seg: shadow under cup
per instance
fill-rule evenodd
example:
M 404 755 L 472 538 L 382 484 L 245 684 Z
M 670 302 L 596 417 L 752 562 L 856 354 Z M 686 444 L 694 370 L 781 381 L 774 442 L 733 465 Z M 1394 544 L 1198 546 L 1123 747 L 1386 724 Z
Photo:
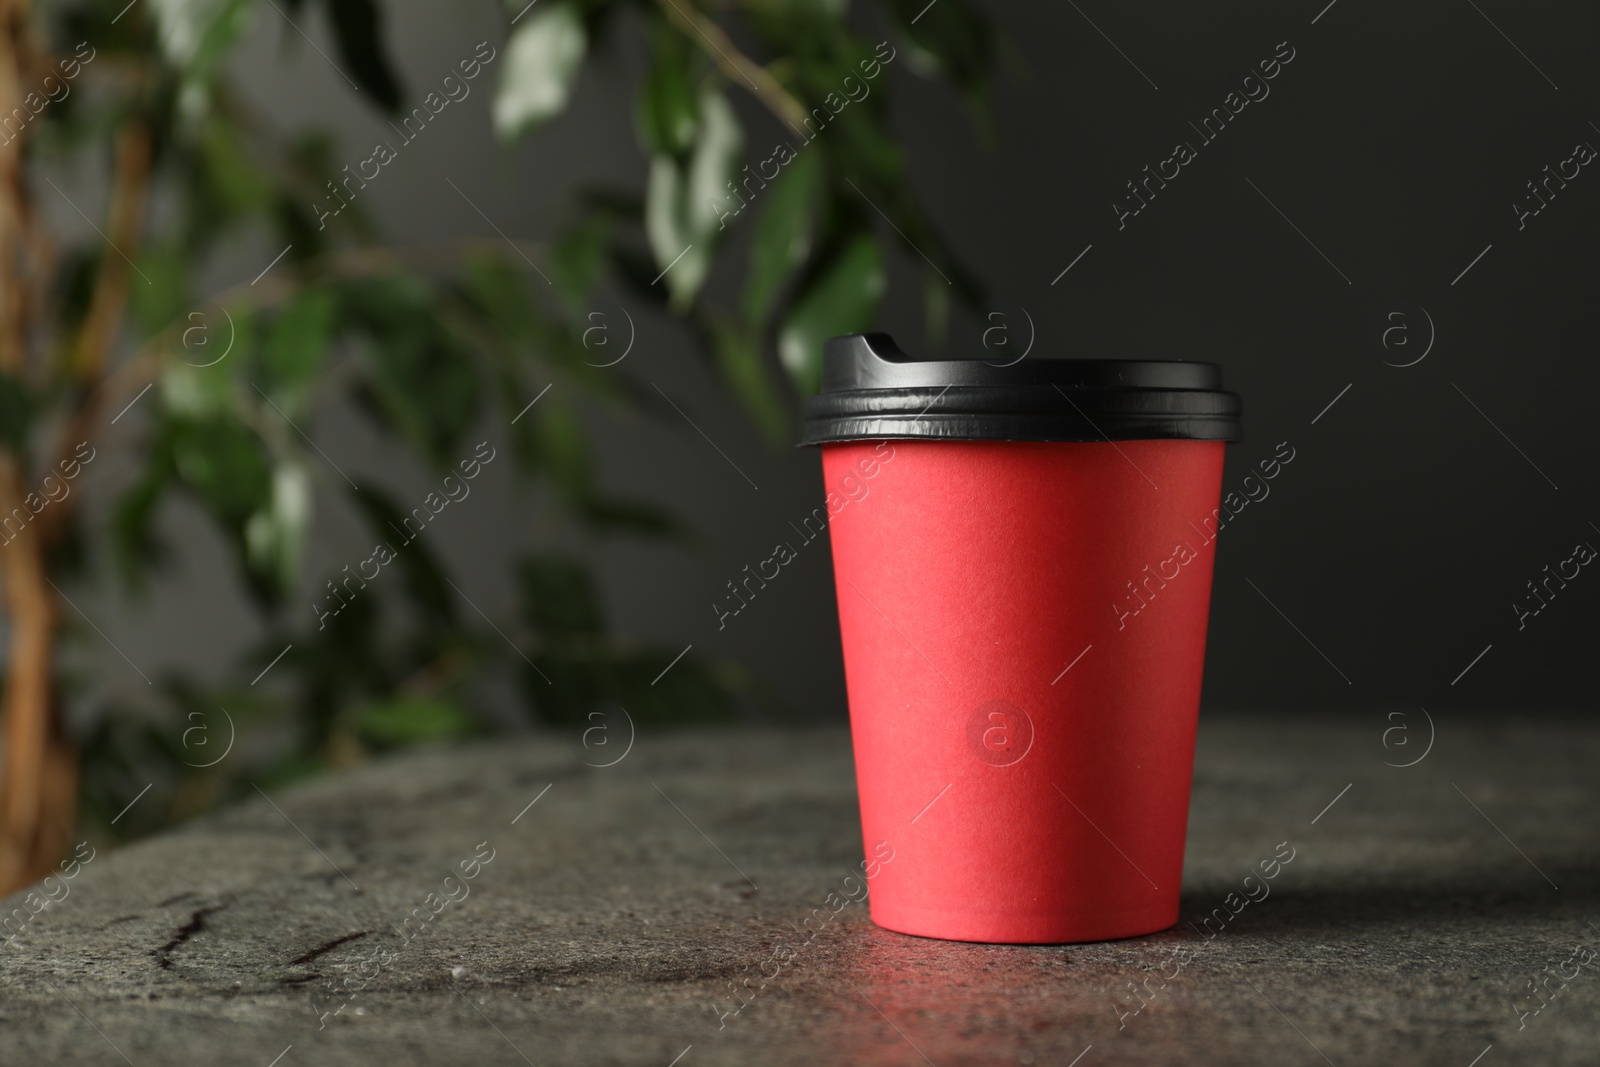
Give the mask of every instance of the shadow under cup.
M 833 339 L 825 350 L 823 392 L 807 405 L 807 443 L 821 445 L 873 920 L 891 930 L 945 939 L 1013 943 L 1081 942 L 1147 934 L 1177 921 L 1224 449 L 1239 433 L 1239 399 L 1221 390 L 1216 366 L 1186 362 L 1041 360 L 998 369 L 981 361 L 914 361 L 882 334 Z

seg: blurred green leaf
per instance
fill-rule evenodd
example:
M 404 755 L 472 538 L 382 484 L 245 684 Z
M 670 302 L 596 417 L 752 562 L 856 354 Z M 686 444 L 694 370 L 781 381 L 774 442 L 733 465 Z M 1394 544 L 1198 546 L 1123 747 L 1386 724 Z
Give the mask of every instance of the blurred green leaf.
M 865 330 L 871 323 L 886 284 L 883 262 L 876 242 L 870 235 L 862 234 L 853 239 L 828 263 L 796 301 L 785 318 L 779 334 L 779 357 L 805 396 L 820 388 L 821 352 L 823 342 L 830 337 Z
M 613 227 L 610 221 L 604 218 L 590 218 L 564 232 L 557 240 L 552 251 L 551 270 L 552 279 L 570 314 L 581 313 L 587 301 L 602 279 L 608 260 L 608 245 Z
M 190 255 L 187 249 L 176 243 L 163 242 L 147 246 L 140 255 L 140 270 L 149 280 L 149 284 L 129 286 L 129 303 L 132 316 L 142 336 L 148 338 L 172 324 L 184 311 L 188 303 Z
M 976 103 L 981 103 L 987 87 L 987 78 L 993 66 L 994 32 L 989 20 L 965 0 L 943 0 L 930 7 L 921 0 L 889 0 L 888 6 L 904 35 L 895 41 L 906 48 L 908 62 L 921 74 L 927 76 L 946 75 Z
M 465 279 L 467 296 L 486 317 L 490 325 L 503 336 L 519 345 L 533 345 L 541 336 L 536 308 L 528 293 L 525 277 L 498 255 L 475 255 L 468 261 Z
M 823 173 L 822 159 L 815 153 L 801 153 L 773 180 L 752 241 L 750 267 L 744 295 L 744 312 L 751 326 L 758 329 L 763 325 L 783 280 L 803 263 L 811 248 L 812 234 Z
M 390 563 L 382 565 L 385 570 L 398 564 L 405 579 L 406 590 L 419 607 L 425 612 L 427 625 L 438 627 L 454 625 L 456 596 L 450 588 L 443 568 L 418 531 L 418 525 L 424 532 L 427 527 L 400 507 L 390 495 L 370 487 L 352 493 L 351 497 L 369 524 L 371 532 L 393 557 Z M 409 528 L 404 521 L 409 516 L 413 519 Z
M 236 127 L 221 119 L 214 119 L 205 124 L 199 134 L 198 162 L 207 193 L 215 200 L 221 217 L 227 219 L 264 211 L 272 202 L 273 182 L 250 157 Z
M 731 108 L 720 92 L 706 91 L 699 99 L 700 123 L 694 146 L 686 163 L 667 155 L 656 155 L 652 160 L 645 208 L 646 234 L 675 309 L 687 309 L 709 274 L 719 233 L 725 229 L 724 214 L 739 204 L 728 188 L 736 170 L 743 137 Z
M 156 33 L 166 57 L 179 76 L 173 89 L 175 93 L 174 126 L 179 129 L 196 126 L 205 121 L 210 111 L 219 68 L 229 48 L 235 45 L 245 29 L 254 6 L 253 0 L 152 0 L 158 28 Z
M 571 407 L 551 397 L 539 405 L 538 416 L 531 429 L 537 462 L 546 471 L 569 502 L 580 501 L 588 495 L 590 487 L 589 450 L 581 422 Z
M 350 306 L 352 324 L 360 326 L 372 339 L 366 362 L 369 372 L 361 381 L 355 396 L 381 424 L 405 437 L 420 453 L 442 468 L 454 464 L 463 432 L 474 423 L 482 404 L 482 379 L 472 352 L 462 340 L 445 329 L 436 318 L 433 296 L 424 286 L 391 278 L 364 282 L 347 288 L 344 295 Z
M 238 420 L 226 415 L 198 419 L 169 415 L 162 424 L 159 447 L 167 452 L 177 483 L 187 489 L 210 515 L 232 544 L 246 587 L 263 603 L 274 603 L 286 589 L 276 552 L 252 549 L 251 523 L 257 514 L 273 515 L 274 478 L 264 444 Z M 138 546 L 136 527 L 132 544 Z M 262 544 L 259 532 L 253 536 Z
M 292 785 L 327 773 L 329 769 L 327 758 L 319 751 L 294 751 L 285 754 L 278 760 L 264 768 L 260 774 L 258 783 L 261 788 L 277 791 Z
M 498 90 L 493 105 L 494 128 L 500 137 L 509 140 L 550 119 L 565 109 L 586 51 L 586 32 L 572 4 L 558 1 L 526 17 L 507 42 Z
M 658 154 L 651 159 L 645 205 L 646 232 L 653 255 L 664 271 L 662 276 L 674 298 L 674 305 L 681 307 L 691 300 L 708 272 L 712 249 L 703 247 L 698 255 L 693 254 L 694 232 L 686 213 L 686 186 L 682 165 L 671 156 Z
M 780 444 L 789 438 L 789 415 L 787 405 L 768 373 L 767 358 L 752 328 L 715 316 L 709 321 L 714 355 L 724 378 L 771 443 Z
M 319 595 L 296 614 L 303 623 L 317 622 L 296 630 L 292 645 L 274 672 L 279 679 L 291 674 L 297 682 L 293 709 L 302 734 L 300 745 L 314 747 L 327 743 L 338 731 L 343 715 L 355 702 L 396 695 L 403 680 L 415 673 L 417 662 L 427 663 L 437 656 L 441 641 L 433 639 L 441 629 L 453 625 L 453 620 L 436 618 L 421 605 L 407 605 L 423 615 L 424 630 L 398 648 L 384 643 L 384 636 L 395 624 L 393 605 L 404 600 L 391 588 L 379 584 L 358 592 L 341 607 L 325 583 L 316 590 Z M 258 672 L 285 648 L 275 634 L 248 659 Z
M 174 66 L 181 70 L 214 62 L 217 52 L 231 41 L 232 35 L 239 27 L 239 15 L 249 5 L 243 0 L 150 0 L 159 28 L 157 35 L 165 55 Z
M 172 421 L 168 428 L 175 468 L 182 482 L 230 529 L 240 530 L 251 514 L 270 503 L 271 471 L 259 440 L 235 420 L 219 418 L 194 421 L 185 419 Z
M 355 728 L 364 739 L 382 746 L 395 746 L 454 739 L 469 736 L 479 731 L 478 722 L 454 701 L 441 698 L 398 698 L 370 702 L 354 713 Z
M 708 88 L 699 97 L 699 126 L 689 160 L 686 194 L 687 199 L 686 218 L 693 232 L 711 235 L 721 228 L 721 212 L 717 206 L 727 193 L 727 186 L 739 171 L 739 156 L 743 146 L 742 131 L 730 104 L 722 93 Z
M 246 520 L 244 531 L 246 557 L 252 570 L 270 578 L 282 595 L 291 592 L 299 575 L 304 546 L 309 529 L 312 509 L 311 479 L 304 468 L 292 463 L 282 463 L 273 470 L 270 501 Z
M 262 354 L 268 381 L 279 388 L 298 389 L 306 384 L 321 366 L 331 340 L 337 307 L 336 295 L 325 289 L 307 289 L 296 297 L 277 315 L 268 330 Z
M 401 94 L 400 87 L 383 49 L 382 34 L 382 14 L 374 0 L 327 0 L 327 5 L 339 46 L 340 54 L 359 86 L 374 97 L 384 111 L 393 112 L 399 107 Z
M 649 154 L 682 157 L 692 145 L 699 121 L 692 79 L 693 45 L 680 33 L 668 26 L 664 17 L 658 15 L 650 21 L 650 41 L 653 64 L 640 87 L 635 106 L 635 117 L 641 143 Z
M 188 419 L 209 419 L 227 413 L 234 402 L 234 381 L 223 374 L 214 373 L 209 366 L 195 366 L 188 363 L 169 363 L 158 380 L 163 410 L 175 418 Z
M 113 513 L 111 528 L 112 553 L 120 576 L 132 590 L 143 591 L 150 573 L 164 560 L 162 546 L 156 535 L 156 521 L 158 508 L 169 485 L 172 473 L 169 465 L 157 454 L 147 458 L 146 475 L 120 498 Z

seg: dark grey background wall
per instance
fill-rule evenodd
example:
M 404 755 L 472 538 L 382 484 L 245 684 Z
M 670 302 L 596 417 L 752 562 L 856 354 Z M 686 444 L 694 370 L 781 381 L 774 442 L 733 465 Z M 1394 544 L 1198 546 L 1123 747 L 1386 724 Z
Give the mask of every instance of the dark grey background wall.
M 1600 78 L 1590 55 L 1600 16 L 1591 5 L 1454 1 L 1385 5 L 1355 0 L 1207 5 L 1007 2 L 988 6 L 1007 39 L 1007 67 L 995 91 L 996 141 L 980 139 L 956 96 L 894 64 L 888 86 L 916 185 L 1020 345 L 1035 330 L 1033 355 L 1216 359 L 1246 401 L 1248 440 L 1229 450 L 1228 488 L 1285 439 L 1297 457 L 1220 539 L 1205 701 L 1212 706 L 1379 709 L 1395 701 L 1443 710 L 1589 707 L 1599 579 L 1584 570 L 1520 631 L 1514 602 L 1534 603 L 1524 585 L 1600 536 L 1591 436 L 1597 385 L 1593 320 L 1600 176 L 1586 166 L 1520 227 L 1513 203 L 1538 206 L 1526 185 L 1600 137 Z M 594 412 L 606 487 L 672 504 L 705 539 L 699 551 L 617 540 L 573 545 L 597 561 L 617 629 L 745 662 L 775 698 L 759 714 L 836 721 L 845 713 L 829 561 L 820 543 L 720 634 L 710 605 L 727 579 L 758 558 L 822 497 L 816 455 L 766 447 L 673 322 L 633 307 L 636 347 L 616 371 L 665 389 L 760 488 L 755 490 L 686 423 Z M 393 241 L 406 244 L 494 234 L 451 181 L 536 260 L 573 186 L 598 179 L 642 188 L 646 168 L 633 145 L 630 112 L 640 56 L 637 25 L 626 25 L 583 79 L 572 111 L 531 143 L 507 152 L 490 135 L 488 86 L 444 116 L 366 196 Z M 259 624 L 226 582 L 222 546 L 181 507 L 167 517 L 179 568 L 142 602 L 109 593 L 82 605 L 145 672 L 181 660 L 223 673 Z M 238 71 L 239 83 L 286 127 L 328 123 L 349 159 L 377 138 L 383 123 L 285 20 L 265 9 Z M 494 471 L 469 508 L 452 509 L 435 536 L 464 589 L 489 613 L 506 603 L 501 562 L 519 546 L 570 539 L 539 499 L 520 496 Z M 385 3 L 407 89 L 417 95 L 503 23 L 483 3 Z M 330 405 L 309 431 L 350 476 L 421 492 L 427 477 Z M 911 350 L 930 350 L 922 334 L 922 261 L 906 252 L 893 263 L 893 296 L 878 322 Z M 1211 144 L 1192 129 L 1267 58 L 1293 50 L 1293 59 Z M 311 571 L 335 570 L 366 547 L 326 490 Z M 1183 141 L 1197 152 L 1137 216 L 1117 219 L 1130 182 Z M 262 246 L 214 266 L 219 285 L 249 279 L 276 250 Z M 958 317 L 941 351 L 981 353 L 985 319 Z M 773 120 L 739 101 L 752 146 L 778 134 Z M 109 648 L 102 673 L 143 685 Z M 94 476 L 108 489 L 122 479 L 114 451 Z M 327 27 L 308 13 L 301 27 L 329 53 Z

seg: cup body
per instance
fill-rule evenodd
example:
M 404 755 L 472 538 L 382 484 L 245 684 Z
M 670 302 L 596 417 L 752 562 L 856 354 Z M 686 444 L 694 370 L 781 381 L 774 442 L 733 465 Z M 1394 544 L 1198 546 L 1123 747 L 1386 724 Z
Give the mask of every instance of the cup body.
M 1224 451 L 1221 440 L 1028 441 L 897 439 L 822 444 L 833 559 L 866 855 L 879 861 L 869 897 L 873 920 L 893 931 L 954 940 L 1013 943 L 1083 942 L 1153 933 L 1177 921 Z

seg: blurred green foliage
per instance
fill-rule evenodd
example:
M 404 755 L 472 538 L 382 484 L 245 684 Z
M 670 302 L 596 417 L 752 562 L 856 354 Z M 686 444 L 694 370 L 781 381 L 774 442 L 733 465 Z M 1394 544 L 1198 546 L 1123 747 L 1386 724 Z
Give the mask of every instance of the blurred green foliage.
M 646 43 L 633 115 L 646 189 L 581 189 L 540 262 L 550 285 L 504 244 L 488 240 L 425 256 L 388 245 L 359 200 L 325 218 L 344 161 L 323 132 L 279 129 L 235 85 L 229 57 L 260 20 L 320 21 L 337 39 L 336 64 L 360 86 L 360 99 L 388 115 L 405 115 L 430 88 L 405 85 L 391 56 L 378 0 L 150 0 L 122 12 L 125 0 L 96 0 L 52 8 L 49 35 L 60 47 L 92 41 L 99 86 L 50 109 L 29 154 L 51 165 L 101 158 L 114 131 L 138 122 L 153 133 L 155 181 L 169 210 L 135 256 L 147 284 L 131 286 L 130 323 L 159 386 L 145 403 L 136 481 L 115 506 L 105 546 L 127 580 L 139 587 L 177 551 L 160 538 L 162 508 L 176 496 L 196 503 L 223 536 L 266 632 L 226 686 L 165 677 L 141 706 L 101 706 L 80 742 L 89 809 L 105 821 L 153 779 L 166 799 L 137 808 L 117 829 L 137 833 L 235 795 L 388 749 L 491 731 L 476 683 L 499 672 L 517 681 L 531 717 L 546 723 L 581 723 L 596 705 L 621 704 L 640 724 L 729 719 L 742 679 L 736 667 L 689 655 L 654 685 L 678 650 L 624 642 L 610 633 L 585 562 L 548 548 L 529 549 L 514 565 L 515 614 L 490 622 L 465 600 L 424 538 L 409 543 L 325 625 L 299 601 L 319 484 L 345 494 L 376 544 L 394 544 L 412 506 L 376 485 L 349 488 L 296 429 L 339 402 L 444 477 L 487 435 L 527 487 L 543 486 L 566 521 L 592 532 L 685 539 L 675 518 L 641 502 L 608 497 L 595 484 L 580 404 L 654 410 L 586 316 L 612 290 L 677 315 L 733 394 L 775 445 L 792 441 L 796 399 L 817 386 L 821 340 L 869 326 L 886 289 L 888 247 L 901 241 L 919 270 L 927 260 L 929 319 L 978 292 L 921 207 L 888 120 L 889 83 L 909 70 L 954 84 L 983 125 L 993 48 L 989 25 L 966 0 L 881 0 L 850 11 L 843 0 L 743 0 L 700 8 L 685 0 L 518 0 L 498 10 L 505 29 L 478 85 L 493 82 L 493 129 L 508 143 L 533 136 L 569 106 L 583 68 L 620 30 Z M 262 282 L 207 295 L 197 291 L 201 263 L 239 240 L 290 250 Z M 111 250 L 94 242 L 64 253 L 53 308 L 64 330 L 81 325 L 93 266 Z M 65 388 L 0 377 L 0 428 L 19 439 Z M 706 294 L 715 272 L 743 269 L 735 306 L 719 308 Z M 211 764 L 235 735 L 254 739 L 248 752 Z M 68 700 L 89 699 L 91 679 L 62 678 Z M 261 688 L 248 682 L 292 644 Z M 342 572 L 318 591 L 329 605 Z M 512 423 L 549 382 L 558 386 Z

